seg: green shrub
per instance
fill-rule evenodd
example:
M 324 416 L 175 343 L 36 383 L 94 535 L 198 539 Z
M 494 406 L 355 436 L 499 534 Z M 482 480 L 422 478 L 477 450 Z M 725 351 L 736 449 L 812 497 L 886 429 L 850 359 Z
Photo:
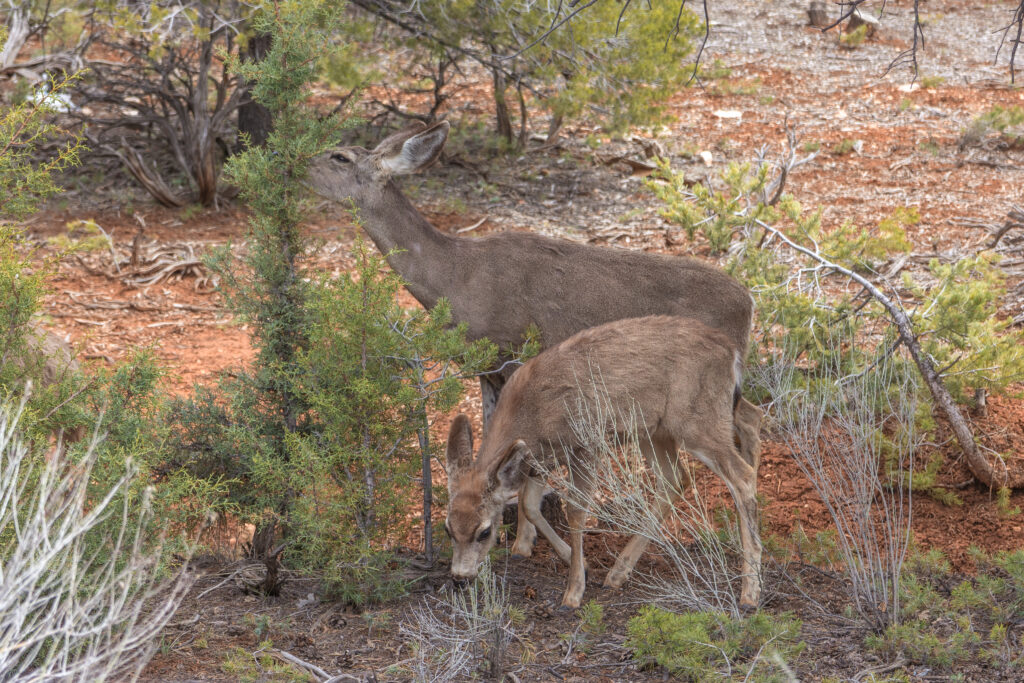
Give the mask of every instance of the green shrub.
M 356 269 L 335 281 L 321 279 L 314 288 L 310 308 L 309 347 L 298 354 L 299 395 L 310 408 L 309 437 L 290 439 L 290 464 L 283 485 L 298 494 L 287 523 L 294 551 L 290 557 L 299 568 L 321 572 L 329 592 L 355 604 L 382 598 L 397 587 L 388 584 L 384 567 L 391 560 L 389 539 L 400 538 L 407 532 L 409 501 L 416 499 L 421 471 L 419 432 L 426 427 L 426 411 L 449 412 L 462 397 L 462 376 L 488 367 L 496 355 L 490 342 L 465 343 L 465 325 L 452 326 L 450 309 L 444 300 L 427 313 L 421 310 L 405 311 L 395 303 L 402 281 L 360 242 L 356 246 Z M 459 372 L 444 369 L 449 365 L 458 366 Z M 265 483 L 271 488 L 280 484 L 272 480 Z
M 642 665 L 658 664 L 672 675 L 691 681 L 717 680 L 731 671 L 733 675 L 747 675 L 745 680 L 760 681 L 789 680 L 776 663 L 777 656 L 787 663 L 798 657 L 806 645 L 799 638 L 802 623 L 788 614 L 774 615 L 761 612 L 742 619 L 733 619 L 726 615 L 706 612 L 677 614 L 648 604 L 628 622 L 626 645 Z
M 962 663 L 979 660 L 1002 669 L 1017 665 L 1022 653 L 1011 645 L 1024 635 L 1020 620 L 1024 615 L 1024 551 L 1002 552 L 992 555 L 973 548 L 971 553 L 978 567 L 977 575 L 963 580 L 949 588 L 949 565 L 939 551 L 933 550 L 926 554 L 916 553 L 909 558 L 901 581 L 903 621 L 867 638 L 868 647 L 890 656 L 905 655 L 911 662 L 946 669 L 953 668 Z
M 311 245 L 303 238 L 301 226 L 308 208 L 303 180 L 309 161 L 335 144 L 347 124 L 338 114 L 322 117 L 305 103 L 320 60 L 324 60 L 340 14 L 332 2 L 281 2 L 275 14 L 260 15 L 256 31 L 274 35 L 269 55 L 260 63 L 232 63 L 253 86 L 253 95 L 274 115 L 274 126 L 265 148 L 250 148 L 230 159 L 226 171 L 250 207 L 249 252 L 242 268 L 232 262 L 229 249 L 219 252 L 211 265 L 222 275 L 223 291 L 230 309 L 249 323 L 257 355 L 253 365 L 213 390 L 198 390 L 191 399 L 176 402 L 171 410 L 180 423 L 172 436 L 191 477 L 225 485 L 242 519 L 258 525 L 252 552 L 276 570 L 275 548 L 285 547 L 288 566 L 322 577 L 324 593 L 357 604 L 383 599 L 404 588 L 395 578 L 394 546 L 405 535 L 409 502 L 418 486 L 417 465 L 431 453 L 427 432 L 428 410 L 449 410 L 461 397 L 460 376 L 490 365 L 496 352 L 488 342 L 466 344 L 464 327 L 452 326 L 449 307 L 443 302 L 428 312 L 403 310 L 394 302 L 402 282 L 360 243 L 355 246 L 356 270 L 335 280 L 318 274 L 309 264 Z M 274 570 L 268 572 L 262 588 L 270 594 L 279 590 Z
M 548 5 L 507 0 L 474 1 L 424 0 L 409 12 L 407 24 L 423 27 L 412 47 L 424 51 L 442 52 L 447 46 L 464 44 L 468 39 L 479 43 L 481 48 L 477 58 L 491 74 L 498 133 L 509 148 L 523 143 L 528 122 L 520 120 L 519 140 L 514 140 L 511 111 L 525 111 L 528 97 L 550 111 L 558 120 L 585 115 L 599 117 L 608 129 L 620 131 L 631 125 L 660 122 L 664 117 L 664 102 L 690 79 L 692 71 L 681 66 L 693 50 L 694 40 L 702 31 L 699 18 L 689 9 L 662 3 L 652 3 L 624 8 L 614 3 L 592 3 L 543 40 L 539 40 L 551 26 L 552 14 Z
M 34 154 L 40 143 L 68 135 L 50 120 L 51 110 L 46 106 L 44 97 L 42 104 L 26 100 L 0 112 L 0 197 L 4 198 L 0 206 L 0 220 L 21 218 L 33 211 L 40 201 L 60 192 L 51 175 L 78 164 L 82 147 L 80 138 L 74 137 L 59 146 L 56 154 L 41 162 L 34 160 Z M 75 74 L 50 84 L 52 94 L 62 93 L 80 78 Z M 0 46 L 6 38 L 6 30 L 0 26 Z
M 867 37 L 867 31 L 868 27 L 865 23 L 855 29 L 844 33 L 840 36 L 840 45 L 846 48 L 851 49 L 857 48 L 864 43 Z
M 848 138 L 844 138 L 833 148 L 832 152 L 834 155 L 841 156 L 851 153 L 856 150 L 856 142 L 853 140 Z
M 755 169 L 748 165 L 732 164 L 722 172 L 723 190 L 713 190 L 701 183 L 689 187 L 681 174 L 662 163 L 647 184 L 665 204 L 661 215 L 682 226 L 692 239 L 704 238 L 713 252 L 723 252 L 737 241 L 741 243 L 726 268 L 754 292 L 762 349 L 776 349 L 834 380 L 871 365 L 876 355 L 895 343 L 895 333 L 884 308 L 867 294 L 847 287 L 842 280 L 803 257 L 779 259 L 780 252 L 762 226 L 775 226 L 802 248 L 814 249 L 833 262 L 860 273 L 873 273 L 886 261 L 911 251 L 906 229 L 920 221 L 914 208 L 898 209 L 870 230 L 846 222 L 826 232 L 822 227 L 820 211 L 808 212 L 792 197 L 784 194 L 775 206 L 768 205 L 769 170 L 766 163 Z M 1024 376 L 1024 340 L 1010 320 L 1000 315 L 998 303 L 1004 292 L 1005 277 L 989 252 L 948 264 L 932 261 L 923 275 L 904 273 L 902 285 L 917 299 L 910 313 L 913 330 L 953 396 L 962 402 L 969 401 L 976 388 L 999 394 Z M 871 337 L 873 342 L 836 345 L 834 339 L 859 340 Z M 927 411 L 922 411 L 921 420 L 928 422 Z M 800 268 L 814 269 L 800 276 Z

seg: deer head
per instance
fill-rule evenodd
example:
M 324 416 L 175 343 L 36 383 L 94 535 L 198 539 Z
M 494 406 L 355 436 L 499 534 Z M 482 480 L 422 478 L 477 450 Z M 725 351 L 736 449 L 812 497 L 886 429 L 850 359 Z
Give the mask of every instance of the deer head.
M 387 137 L 371 151 L 357 146 L 341 147 L 320 156 L 310 165 L 307 183 L 318 194 L 336 200 L 351 198 L 357 206 L 371 206 L 383 197 L 383 191 L 393 176 L 415 173 L 433 164 L 438 158 L 447 139 L 450 127 L 448 121 L 441 121 L 428 127 L 421 123 Z
M 449 498 L 448 512 L 445 527 L 454 547 L 450 573 L 457 580 L 473 579 L 477 574 L 478 569 L 497 540 L 503 508 L 506 502 L 523 485 L 525 478 L 523 463 L 527 445 L 520 440 L 499 448 L 497 457 L 488 457 L 487 446 L 481 448 L 480 456 L 473 462 L 471 427 L 468 418 L 460 413 L 452 423 L 447 444 L 447 463 Z

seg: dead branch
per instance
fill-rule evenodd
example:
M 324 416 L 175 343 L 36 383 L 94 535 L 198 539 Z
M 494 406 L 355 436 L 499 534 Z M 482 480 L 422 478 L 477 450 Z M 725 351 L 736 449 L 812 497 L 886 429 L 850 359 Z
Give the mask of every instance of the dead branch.
M 10 6 L 7 24 L 7 37 L 0 51 L 0 73 L 6 72 L 14 66 L 14 62 L 31 32 L 29 18 L 30 4 L 26 2 Z
M 94 147 L 104 149 L 116 156 L 143 187 L 162 205 L 173 208 L 179 208 L 186 205 L 186 201 L 175 195 L 160 175 L 146 165 L 140 153 L 129 145 L 125 138 L 121 136 L 120 147 L 98 142 L 93 136 L 87 134 Z
M 270 648 L 265 651 L 273 656 L 300 667 L 312 673 L 321 682 L 333 680 L 337 677 L 332 676 L 321 668 L 290 653 L 276 648 Z
M 991 242 L 987 245 L 989 249 L 995 248 L 1003 237 L 1013 228 L 1024 228 L 1024 207 L 1020 206 L 1013 206 L 1009 212 L 1007 219 L 1002 226 L 993 233 Z M 1022 5 L 1024 5 L 1024 0 L 1022 0 Z
M 124 285 L 137 288 L 151 286 L 170 279 L 195 278 L 194 289 L 202 294 L 212 292 L 218 284 L 218 278 L 209 272 L 196 250 L 196 244 L 188 242 L 165 244 L 150 243 L 149 247 L 141 248 L 141 242 L 136 241 L 129 250 L 111 248 L 110 264 L 98 266 L 88 262 L 80 255 L 75 255 L 76 259 L 90 274 L 101 275 L 120 281 Z M 98 305 L 95 307 L 116 307 Z
M 873 298 L 883 306 L 897 329 L 900 341 L 907 349 L 930 391 L 937 406 L 945 416 L 965 454 L 969 468 L 979 481 L 990 488 L 1008 487 L 1013 488 L 1024 488 L 1024 476 L 1010 477 L 1004 465 L 1000 472 L 985 458 L 976 445 L 971 427 L 956 405 L 930 358 L 922 349 L 909 317 L 902 307 L 865 277 L 826 258 L 817 251 L 806 248 L 794 242 L 780 231 L 758 219 L 756 222 L 761 228 L 793 249 L 822 265 L 856 282 L 869 292 Z
M 237 76 L 226 69 L 221 55 L 233 53 L 240 17 L 219 15 L 216 8 L 193 0 L 181 4 L 195 10 L 194 20 L 179 11 L 127 34 L 101 5 L 89 14 L 94 40 L 117 60 L 90 59 L 90 78 L 75 91 L 87 106 L 74 115 L 90 128 L 90 145 L 117 158 L 150 194 L 165 206 L 182 206 L 188 201 L 171 190 L 162 173 L 175 172 L 188 180 L 191 196 L 204 205 L 214 204 L 217 198 L 219 166 L 234 130 L 230 117 L 245 102 L 246 89 Z M 233 5 L 231 11 L 241 13 L 245 4 Z
M 994 62 L 997 63 L 999 55 L 1004 45 L 1009 42 L 1011 46 L 1009 63 L 1011 79 L 1011 83 L 1015 83 L 1015 61 L 1018 49 L 1022 42 L 1022 34 L 1024 34 L 1024 0 L 1020 0 L 1019 4 L 1013 11 L 1012 19 L 1003 30 L 1003 34 L 996 52 Z M 1007 41 L 1007 37 L 1012 33 L 1016 34 Z
M 808 156 L 799 159 L 795 156 L 799 137 L 796 125 L 789 126 L 788 113 L 784 123 L 787 139 L 787 152 L 785 158 L 779 160 L 777 165 L 779 169 L 779 175 L 765 187 L 761 197 L 761 202 L 772 207 L 780 200 L 784 190 L 786 181 L 791 172 L 797 168 L 814 160 L 818 156 L 818 151 L 812 152 Z M 766 163 L 767 145 L 760 147 L 757 153 L 757 167 Z

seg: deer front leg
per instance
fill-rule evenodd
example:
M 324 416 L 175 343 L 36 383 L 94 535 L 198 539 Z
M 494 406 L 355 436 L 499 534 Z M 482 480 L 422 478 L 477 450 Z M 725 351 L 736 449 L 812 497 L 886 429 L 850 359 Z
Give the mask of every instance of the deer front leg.
M 570 529 L 570 544 L 571 554 L 569 566 L 568 585 L 561 604 L 562 607 L 575 609 L 581 605 L 586 583 L 586 569 L 583 545 L 583 531 L 586 519 L 586 510 L 569 503 L 567 518 Z
M 531 525 L 545 537 L 560 559 L 568 565 L 571 561 L 571 550 L 569 545 L 562 539 L 558 535 L 543 516 L 541 512 L 541 504 L 543 499 L 544 483 L 530 477 L 520 492 L 520 512 L 525 513 Z M 515 545 L 512 552 L 516 552 Z
M 567 588 L 562 601 L 561 607 L 575 609 L 581 605 L 586 585 L 586 567 L 583 544 L 583 536 L 587 515 L 587 508 L 567 500 L 567 517 L 570 533 L 570 562 Z M 574 477 L 574 468 L 570 462 L 569 473 L 569 482 L 580 503 L 585 504 L 590 498 L 591 490 L 590 477 Z M 590 456 L 586 452 L 578 451 L 573 455 L 577 461 Z

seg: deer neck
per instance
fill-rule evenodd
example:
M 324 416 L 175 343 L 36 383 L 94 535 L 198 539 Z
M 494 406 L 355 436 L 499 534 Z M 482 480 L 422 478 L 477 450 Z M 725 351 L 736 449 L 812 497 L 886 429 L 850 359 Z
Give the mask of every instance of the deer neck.
M 422 216 L 393 183 L 389 182 L 378 202 L 365 207 L 361 215 L 364 229 L 391 266 L 407 283 L 407 288 L 420 303 L 429 309 L 443 296 L 451 296 L 454 280 L 453 264 L 458 262 L 455 252 L 459 247 L 459 241 L 441 232 Z

